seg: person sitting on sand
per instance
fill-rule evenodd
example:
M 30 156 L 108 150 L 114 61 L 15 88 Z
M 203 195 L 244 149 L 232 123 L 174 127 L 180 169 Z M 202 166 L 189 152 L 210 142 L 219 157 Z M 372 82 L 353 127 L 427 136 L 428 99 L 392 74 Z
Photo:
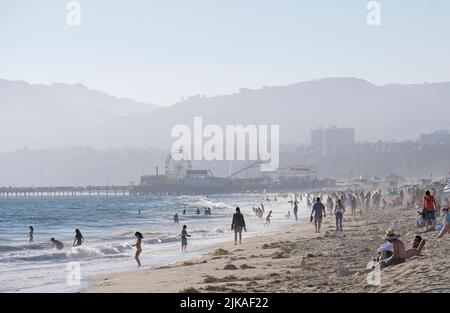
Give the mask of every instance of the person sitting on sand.
M 410 249 L 406 250 L 406 257 L 407 259 L 421 254 L 423 248 L 426 242 L 421 236 L 417 235 L 416 235 L 413 241 L 412 246 Z
M 442 209 L 443 215 L 444 226 L 441 230 L 437 238 L 441 238 L 446 234 L 450 234 L 450 218 L 449 207 L 445 207 Z
M 56 248 L 58 250 L 62 250 L 64 247 L 63 243 L 60 241 L 59 241 L 52 237 L 50 240 L 51 240 L 52 244 L 52 248 Z
M 184 224 L 181 233 L 181 250 L 185 252 L 188 244 L 187 239 L 187 237 L 191 237 L 192 236 L 187 233 L 187 226 L 185 225 Z
M 392 243 L 392 248 L 393 253 L 391 257 L 385 259 L 380 262 L 380 267 L 383 268 L 403 263 L 406 259 L 406 251 L 404 243 L 399 239 L 401 235 L 395 234 L 395 233 L 392 229 L 388 229 L 386 232 L 386 240 Z
M 84 238 L 79 229 L 76 229 L 75 232 L 75 236 L 73 244 L 73 247 L 80 246 L 81 246 L 84 240 Z
M 141 261 L 140 263 L 139 257 L 142 251 L 141 245 L 143 237 L 142 233 L 138 232 L 135 233 L 136 243 L 131 246 L 136 247 L 135 259 L 139 268 L 141 265 Z
M 231 230 L 234 230 L 235 236 L 235 245 L 237 245 L 237 239 L 239 235 L 239 244 L 241 244 L 242 238 L 242 230 L 246 228 L 244 217 L 241 213 L 239 207 L 236 208 L 236 213 L 233 214 L 233 217 L 231 226 Z
M 388 242 L 386 242 L 380 246 L 377 250 L 377 257 L 375 260 L 376 262 L 380 262 L 391 257 L 393 254 L 393 248 L 392 243 Z
M 271 220 L 272 211 L 270 211 L 266 218 L 266 221 L 264 225 L 270 226 Z
M 311 212 L 311 217 L 315 216 L 314 217 L 315 228 L 317 230 L 314 232 L 320 233 L 320 230 L 323 216 L 324 217 L 326 217 L 325 207 L 321 202 L 320 196 L 319 198 L 318 196 Z

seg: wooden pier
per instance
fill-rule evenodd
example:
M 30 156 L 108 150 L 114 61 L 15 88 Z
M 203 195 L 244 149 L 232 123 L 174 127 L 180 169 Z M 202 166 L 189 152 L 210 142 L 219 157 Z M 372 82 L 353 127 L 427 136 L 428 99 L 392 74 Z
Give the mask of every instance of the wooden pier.
M 89 186 L 85 187 L 63 186 L 57 187 L 0 187 L 0 197 L 4 198 L 13 197 L 69 197 L 92 196 L 129 196 L 140 195 L 134 190 L 133 186 Z

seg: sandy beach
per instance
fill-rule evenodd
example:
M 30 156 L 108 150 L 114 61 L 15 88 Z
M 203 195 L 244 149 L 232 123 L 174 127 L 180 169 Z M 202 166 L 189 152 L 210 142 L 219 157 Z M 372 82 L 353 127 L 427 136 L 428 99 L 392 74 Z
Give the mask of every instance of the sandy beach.
M 401 237 L 408 249 L 418 229 L 416 227 L 416 211 L 399 208 L 387 208 L 385 209 L 372 209 L 354 217 L 347 212 L 344 217 L 344 232 L 335 233 L 334 216 L 325 220 L 321 234 L 315 233 L 313 224 L 306 221 L 299 221 L 299 225 L 291 229 L 281 231 L 274 235 L 261 235 L 250 238 L 244 238 L 242 245 L 235 246 L 232 238 L 226 243 L 219 245 L 195 261 L 178 263 L 156 269 L 137 269 L 126 272 L 89 277 L 94 282 L 84 292 L 94 293 L 125 292 L 137 293 L 180 292 L 258 292 L 264 293 L 283 292 L 291 293 L 312 292 L 365 292 L 372 293 L 425 292 L 429 293 L 450 292 L 449 260 L 450 246 L 449 236 L 437 240 L 437 231 L 421 235 L 427 242 L 421 255 L 407 260 L 405 263 L 381 270 L 381 284 L 377 285 L 368 284 L 367 277 L 371 275 L 371 269 L 366 269 L 376 250 L 384 241 L 385 229 L 393 228 Z

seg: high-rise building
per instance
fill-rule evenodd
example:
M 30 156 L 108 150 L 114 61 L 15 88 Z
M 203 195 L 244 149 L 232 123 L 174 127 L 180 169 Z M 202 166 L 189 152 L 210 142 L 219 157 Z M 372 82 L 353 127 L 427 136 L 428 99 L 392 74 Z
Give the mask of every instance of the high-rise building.
M 330 128 L 318 128 L 311 131 L 311 144 L 313 153 L 317 155 L 329 155 L 345 153 L 349 152 L 353 149 L 355 142 L 355 128 L 344 128 L 332 127 Z
M 450 143 L 450 131 L 448 130 L 435 130 L 428 134 L 421 134 L 419 140 L 419 142 L 426 144 L 426 143 L 431 144 L 445 144 Z

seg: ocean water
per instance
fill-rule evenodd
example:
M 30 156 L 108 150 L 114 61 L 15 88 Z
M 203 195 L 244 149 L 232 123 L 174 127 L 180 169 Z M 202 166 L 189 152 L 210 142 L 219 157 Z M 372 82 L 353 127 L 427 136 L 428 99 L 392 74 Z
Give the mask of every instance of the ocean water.
M 292 206 L 288 202 L 292 197 L 278 197 L 278 201 L 264 202 L 262 195 L 252 194 L 234 194 L 236 195 L 144 197 L 84 197 L 62 198 L 52 197 L 34 198 L 0 198 L 0 292 L 75 292 L 86 286 L 88 276 L 103 273 L 133 270 L 137 269 L 134 257 L 134 234 L 137 230 L 143 233 L 143 251 L 140 258 L 144 268 L 161 266 L 179 261 L 195 259 L 208 249 L 220 242 L 233 241 L 233 233 L 230 229 L 232 216 L 236 206 L 240 207 L 246 219 L 248 233 L 244 233 L 244 238 L 255 234 L 272 232 L 284 227 L 289 227 L 296 223 L 293 218 L 284 217 L 289 209 L 292 213 Z M 268 227 L 253 214 L 252 206 L 259 206 L 262 201 L 267 212 L 273 210 L 272 225 Z M 179 235 L 183 224 L 188 225 L 188 233 L 193 236 L 189 238 L 188 253 L 181 253 Z M 80 229 L 85 239 L 84 245 L 78 247 L 72 247 L 76 228 Z M 52 249 L 50 240 L 51 236 L 64 243 L 64 249 L 60 250 Z M 80 269 L 81 285 L 72 283 L 73 269 Z M 34 227 L 34 243 L 28 243 L 27 237 L 30 224 Z M 304 203 L 299 204 L 299 214 L 304 217 L 308 216 Z M 203 207 L 211 207 L 212 216 L 203 215 Z M 173 223 L 173 216 L 177 212 L 180 217 L 180 224 Z M 195 214 L 198 207 L 201 211 L 202 215 Z M 186 207 L 186 215 L 181 214 Z

